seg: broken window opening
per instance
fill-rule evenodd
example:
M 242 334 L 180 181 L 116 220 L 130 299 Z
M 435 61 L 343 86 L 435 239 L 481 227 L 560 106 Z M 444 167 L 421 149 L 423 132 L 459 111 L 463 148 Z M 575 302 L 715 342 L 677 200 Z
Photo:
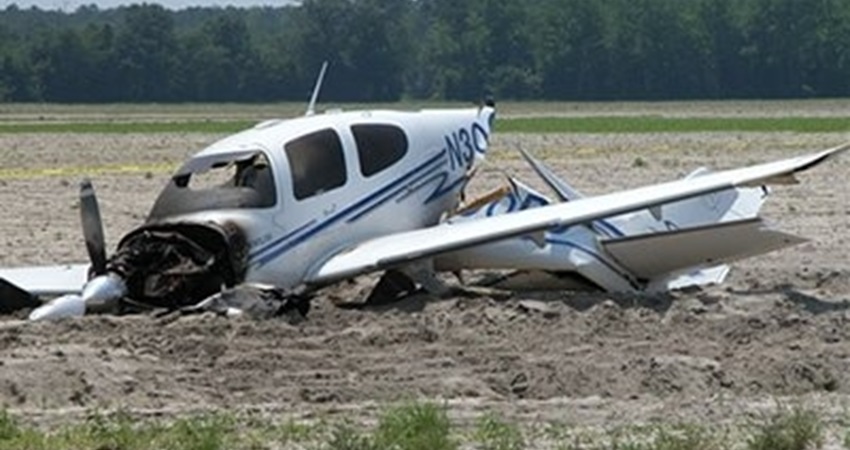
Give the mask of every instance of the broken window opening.
M 276 188 L 272 168 L 266 155 L 259 151 L 253 151 L 203 156 L 191 159 L 172 178 L 155 203 L 148 220 L 153 220 L 171 216 L 204 210 L 254 208 L 265 208 L 274 207 L 277 202 Z

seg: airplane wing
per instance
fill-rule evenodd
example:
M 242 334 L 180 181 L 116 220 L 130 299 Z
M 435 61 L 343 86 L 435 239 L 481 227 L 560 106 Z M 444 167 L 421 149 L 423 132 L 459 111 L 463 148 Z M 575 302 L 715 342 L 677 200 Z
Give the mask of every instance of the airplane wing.
M 513 237 L 538 234 L 549 228 L 573 225 L 735 187 L 764 185 L 773 183 L 786 184 L 796 182 L 794 174 L 812 167 L 850 148 L 850 143 L 821 152 L 739 169 L 731 170 L 592 197 L 460 223 L 445 223 L 424 229 L 399 233 L 368 240 L 334 255 L 317 267 L 307 279 L 309 283 L 324 283 L 401 265 L 440 254 Z
M 88 278 L 90 264 L 69 264 L 65 265 L 39 266 L 8 268 L 0 268 L 0 280 L 4 280 L 35 296 L 55 296 L 73 293 L 80 293 Z

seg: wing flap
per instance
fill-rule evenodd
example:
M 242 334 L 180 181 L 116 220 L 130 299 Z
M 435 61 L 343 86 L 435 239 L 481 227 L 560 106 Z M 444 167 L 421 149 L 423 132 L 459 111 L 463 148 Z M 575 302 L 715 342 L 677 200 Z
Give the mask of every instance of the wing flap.
M 318 265 L 306 278 L 307 283 L 325 283 L 403 264 L 419 259 L 513 237 L 522 236 L 557 226 L 568 226 L 651 207 L 708 193 L 759 182 L 803 170 L 818 164 L 850 148 L 850 143 L 842 146 L 812 154 L 748 167 L 709 174 L 703 176 L 643 187 L 600 196 L 583 198 L 572 201 L 459 223 L 445 223 L 428 228 L 394 234 L 369 240 L 344 250 Z
M 11 268 L 0 268 L 0 278 L 36 296 L 55 296 L 74 293 L 80 293 L 88 278 L 89 264 L 71 264 L 69 265 L 38 266 Z
M 670 274 L 685 267 L 704 267 L 713 266 L 764 253 L 805 242 L 804 238 L 770 229 L 758 218 L 680 230 L 603 240 L 602 245 L 608 253 L 637 277 L 648 280 L 661 276 Z

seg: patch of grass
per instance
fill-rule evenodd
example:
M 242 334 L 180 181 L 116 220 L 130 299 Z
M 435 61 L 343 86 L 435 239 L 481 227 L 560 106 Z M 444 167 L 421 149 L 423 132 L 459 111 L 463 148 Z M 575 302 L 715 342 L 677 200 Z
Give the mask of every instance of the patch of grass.
M 676 118 L 657 116 L 596 116 L 592 117 L 544 117 L 499 119 L 496 124 L 496 132 L 533 133 L 603 133 L 607 134 L 626 133 L 674 133 L 739 131 L 744 132 L 794 132 L 801 133 L 844 132 L 850 131 L 850 117 L 682 117 Z
M 460 447 L 481 450 L 515 450 L 540 447 L 564 450 L 724 450 L 729 448 L 753 450 L 807 450 L 821 448 L 826 432 L 818 416 L 813 412 L 800 409 L 785 410 L 750 425 L 718 428 L 692 424 L 665 424 L 583 429 L 568 425 L 551 424 L 537 433 L 494 414 L 483 414 L 469 429 L 460 429 L 448 418 L 446 407 L 430 402 L 412 402 L 388 408 L 379 415 L 377 425 L 369 427 L 351 421 L 354 415 L 330 421 L 302 422 L 292 420 L 280 422 L 269 416 L 245 415 L 223 412 L 157 420 L 134 417 L 126 413 L 92 414 L 85 420 L 46 430 L 27 425 L 0 408 L 0 450 L 94 449 L 101 450 L 136 450 L 158 448 L 174 450 L 250 450 L 288 448 L 323 450 L 454 450 Z M 850 444 L 850 434 L 834 436 L 839 443 Z
M 850 131 L 850 117 L 675 117 L 653 116 L 581 116 L 577 117 L 510 117 L 498 119 L 495 126 L 496 132 L 529 133 L 602 133 L 608 134 L 627 133 L 680 133 L 703 132 L 786 132 L 809 133 L 840 132 Z M 134 121 L 130 120 L 111 121 L 107 119 L 96 121 L 41 122 L 31 121 L 12 123 L 0 123 L 0 134 L 19 133 L 93 133 L 97 134 L 114 133 L 118 134 L 137 133 L 194 133 L 227 134 L 250 128 L 259 122 L 245 119 L 231 120 L 222 118 L 213 120 Z
M 235 437 L 236 421 L 234 417 L 226 415 L 203 415 L 198 417 L 179 419 L 168 426 L 162 435 L 163 439 L 155 448 L 173 448 L 185 450 L 214 450 L 232 448 L 231 439 Z
M 46 432 L 28 427 L 15 426 L 6 430 L 0 438 L 0 449 L 6 450 L 79 449 L 139 450 L 159 448 L 178 450 L 213 450 L 235 448 L 237 436 L 235 425 L 235 418 L 227 415 L 205 415 L 188 418 L 182 418 L 167 424 L 149 421 L 135 420 L 128 415 L 119 413 L 109 416 L 94 414 L 81 424 L 65 426 L 50 432 Z
M 455 450 L 459 445 L 452 435 L 452 426 L 444 407 L 431 403 L 411 403 L 388 409 L 383 413 L 376 428 L 370 432 L 343 420 L 335 423 L 303 424 L 290 421 L 279 425 L 265 419 L 240 417 L 227 413 L 205 414 L 174 419 L 165 422 L 137 419 L 122 413 L 107 415 L 95 413 L 81 423 L 71 424 L 49 431 L 20 425 L 8 412 L 0 410 L 0 450 L 94 449 L 105 450 L 138 450 L 156 448 L 175 450 L 197 450 L 287 448 L 290 443 L 298 447 L 335 450 Z
M 20 430 L 16 421 L 5 409 L 0 412 L 0 442 L 10 440 L 16 438 L 20 432 Z
M 492 414 L 488 414 L 481 417 L 477 422 L 472 438 L 478 444 L 477 448 L 484 450 L 519 450 L 525 448 L 525 443 L 522 432 L 517 425 L 508 423 L 497 416 Z
M 396 407 L 390 409 L 381 416 L 378 426 L 374 434 L 374 442 L 377 448 L 401 450 L 446 450 L 458 448 L 458 444 L 451 435 L 451 424 L 445 408 L 436 404 L 428 402 L 429 403 L 410 403 Z
M 723 436 L 712 432 L 706 428 L 694 425 L 683 425 L 672 429 L 660 428 L 656 432 L 651 448 L 654 450 L 723 450 L 729 447 Z
M 632 167 L 637 168 L 643 168 L 648 166 L 649 165 L 647 161 L 641 157 L 636 157 L 638 158 L 635 158 L 632 164 Z
M 309 442 L 324 434 L 328 426 L 325 422 L 313 423 L 304 423 L 290 420 L 282 424 L 274 426 L 265 425 L 268 430 L 264 433 L 260 433 L 261 437 L 272 437 L 277 441 L 283 444 L 290 443 L 300 443 Z M 265 422 L 260 422 L 255 428 L 262 426 Z
M 87 442 L 100 448 L 119 449 L 129 449 L 140 448 L 137 444 L 141 437 L 149 438 L 153 429 L 147 424 L 134 424 L 133 420 L 128 414 L 118 413 L 112 416 L 105 416 L 96 412 L 88 418 L 82 427 L 74 428 L 65 428 L 59 436 L 70 445 L 76 442 Z
M 330 450 L 383 450 L 376 445 L 373 437 L 360 431 L 355 427 L 348 423 L 344 423 L 335 425 L 326 446 Z
M 789 411 L 784 409 L 768 418 L 762 423 L 756 424 L 746 443 L 748 450 L 804 450 L 820 448 L 823 444 L 824 427 L 818 416 L 814 412 L 798 408 L 794 408 Z

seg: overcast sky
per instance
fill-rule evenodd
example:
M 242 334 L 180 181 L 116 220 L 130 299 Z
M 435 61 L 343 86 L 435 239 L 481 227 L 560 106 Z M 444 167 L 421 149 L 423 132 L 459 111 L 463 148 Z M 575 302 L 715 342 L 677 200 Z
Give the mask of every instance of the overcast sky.
M 122 5 L 127 5 L 135 3 L 158 3 L 169 9 L 181 9 L 194 6 L 220 6 L 224 7 L 230 5 L 238 7 L 256 6 L 260 5 L 279 6 L 292 3 L 292 0 L 148 0 L 144 1 L 140 0 L 0 0 L 0 8 L 4 9 L 11 4 L 16 4 L 21 8 L 27 8 L 34 6 L 44 9 L 72 11 L 82 5 L 96 4 L 101 9 L 113 8 Z

